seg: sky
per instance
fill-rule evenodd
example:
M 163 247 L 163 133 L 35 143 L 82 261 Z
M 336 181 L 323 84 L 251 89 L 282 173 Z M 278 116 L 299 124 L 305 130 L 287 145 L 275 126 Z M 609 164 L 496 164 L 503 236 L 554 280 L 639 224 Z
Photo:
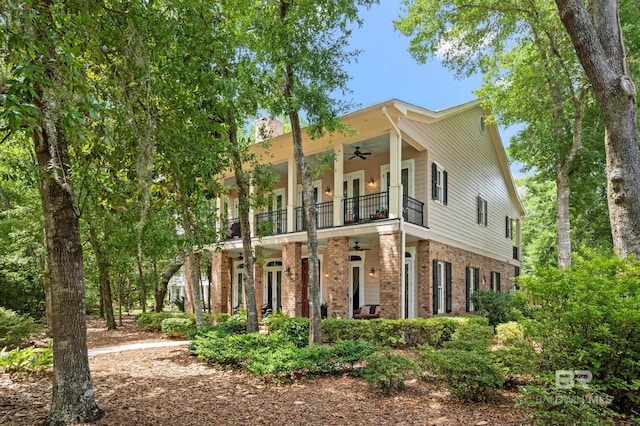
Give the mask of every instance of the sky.
M 432 110 L 437 110 L 464 103 L 476 99 L 473 92 L 482 85 L 482 77 L 478 75 L 463 79 L 456 79 L 453 71 L 446 69 L 435 58 L 424 64 L 418 64 L 407 51 L 410 39 L 394 29 L 393 21 L 399 18 L 403 7 L 400 0 L 381 0 L 380 4 L 361 11 L 360 16 L 364 21 L 363 26 L 354 28 L 350 41 L 351 48 L 362 50 L 355 63 L 348 64 L 345 68 L 352 78 L 348 85 L 352 92 L 349 96 L 360 109 L 393 98 Z M 511 136 L 516 132 L 515 128 L 499 128 L 503 144 L 507 145 Z M 514 178 L 523 176 L 518 165 L 512 165 L 511 169 Z

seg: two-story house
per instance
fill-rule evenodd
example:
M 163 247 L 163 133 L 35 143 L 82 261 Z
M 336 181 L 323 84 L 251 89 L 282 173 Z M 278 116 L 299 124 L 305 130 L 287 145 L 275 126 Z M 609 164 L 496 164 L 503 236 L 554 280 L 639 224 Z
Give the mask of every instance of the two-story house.
M 345 135 L 333 134 L 314 141 L 305 136 L 304 152 L 312 162 L 328 151 L 333 152 L 333 163 L 313 184 L 317 197 L 321 300 L 328 304 L 328 317 L 350 318 L 361 305 L 379 305 L 382 318 L 407 318 L 473 311 L 470 294 L 480 289 L 508 292 L 520 268 L 520 225 L 524 212 L 512 178 L 499 134 L 495 126 L 485 122 L 485 112 L 479 100 L 438 111 L 433 111 L 393 99 L 345 115 L 342 120 L 355 131 Z M 282 123 L 265 123 L 276 132 L 270 139 L 267 153 L 262 143 L 256 143 L 252 149 L 269 161 L 280 179 L 273 192 L 272 205 L 264 211 L 251 212 L 252 234 L 263 255 L 255 270 L 256 297 L 259 310 L 264 305 L 298 317 L 308 315 L 307 290 L 307 239 L 302 208 L 301 187 L 294 159 L 291 134 L 281 134 Z M 228 238 L 223 249 L 212 254 L 211 304 L 213 312 L 228 312 L 244 304 L 241 249 L 236 198 L 231 194 L 229 198 L 218 202 L 224 215 L 220 223 L 228 228 Z M 269 235 L 258 239 L 258 230 Z M 225 183 L 233 185 L 231 173 Z

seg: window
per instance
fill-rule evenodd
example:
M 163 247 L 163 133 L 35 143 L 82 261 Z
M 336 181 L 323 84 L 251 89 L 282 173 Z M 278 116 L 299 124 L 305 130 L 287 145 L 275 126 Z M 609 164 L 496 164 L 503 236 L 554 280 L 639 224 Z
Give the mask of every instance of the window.
M 441 204 L 447 205 L 448 201 L 448 173 L 440 166 L 434 162 L 432 164 L 432 199 Z
M 477 199 L 477 223 L 481 225 L 486 227 L 488 222 L 487 220 L 488 216 L 487 205 L 487 200 L 483 199 L 482 197 L 478 196 Z
M 452 311 L 452 264 L 449 262 L 444 262 L 436 260 L 433 260 L 433 311 L 434 315 L 446 312 L 448 313 Z
M 491 290 L 496 292 L 500 292 L 501 290 L 501 273 L 493 271 L 491 273 Z
M 474 307 L 471 295 L 479 290 L 479 284 L 480 272 L 479 268 L 467 267 L 466 270 L 466 312 L 474 311 Z
M 512 240 L 513 238 L 513 225 L 514 219 L 507 215 L 505 218 L 505 237 Z

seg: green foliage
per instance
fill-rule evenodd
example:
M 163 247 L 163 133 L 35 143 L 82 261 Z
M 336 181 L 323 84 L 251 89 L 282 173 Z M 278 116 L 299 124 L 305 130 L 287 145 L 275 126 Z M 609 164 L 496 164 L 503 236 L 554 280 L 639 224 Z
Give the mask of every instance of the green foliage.
M 195 326 L 192 320 L 188 318 L 167 318 L 161 321 L 161 331 L 166 334 L 170 336 L 184 336 L 188 333 L 195 328 Z
M 26 343 L 29 339 L 31 335 L 37 332 L 39 328 L 34 322 L 32 318 L 26 315 L 21 315 L 7 309 L 0 307 L 0 347 L 8 346 L 10 348 L 18 347 Z
M 214 320 L 215 324 L 219 324 L 228 321 L 231 317 L 232 316 L 227 313 L 219 312 L 214 315 Z
M 172 318 L 180 318 L 189 319 L 195 326 L 195 318 L 193 314 L 190 314 L 178 312 L 149 312 L 136 315 L 136 321 L 139 326 L 145 330 L 150 331 L 162 331 L 162 323 L 165 319 Z M 205 322 L 210 322 L 210 316 L 205 313 Z
M 308 345 L 309 333 L 309 320 L 306 318 L 301 318 L 297 317 L 295 318 L 291 318 L 287 321 L 283 322 L 279 327 L 277 333 L 279 333 L 283 340 L 291 343 L 298 347 L 303 347 Z
M 452 340 L 485 340 L 491 342 L 494 336 L 493 329 L 491 326 L 474 323 L 466 323 L 468 324 L 463 324 L 456 329 L 452 336 Z
M 244 334 L 246 331 L 246 322 L 239 318 L 232 318 L 227 321 L 217 324 L 213 328 L 217 331 L 223 333 L 227 335 L 233 335 Z
M 367 357 L 375 352 L 376 348 L 370 343 L 364 340 L 341 340 L 335 343 L 333 347 L 334 351 L 333 353 L 338 363 L 350 363 L 353 367 L 353 364 Z
M 509 293 L 481 290 L 483 291 L 474 292 L 471 297 L 474 305 L 474 309 L 481 315 L 487 318 L 490 326 L 496 326 L 496 325 L 510 320 L 512 311 L 514 307 L 513 296 Z
M 5 372 L 14 373 L 19 373 L 27 375 L 38 370 L 52 367 L 53 363 L 53 351 L 51 347 L 47 348 L 35 348 L 34 346 L 22 349 L 18 348 L 8 351 L 6 347 L 0 350 L 0 368 Z
M 534 425 L 540 426 L 555 425 L 600 426 L 613 425 L 615 419 L 620 416 L 608 408 L 611 399 L 606 395 L 577 387 L 570 390 L 564 389 L 557 389 L 551 385 L 547 387 L 537 386 L 526 386 L 521 389 L 523 395 L 516 401 L 516 406 L 525 406 L 532 409 L 531 417 L 534 421 Z
M 418 374 L 418 367 L 411 359 L 403 355 L 396 354 L 389 350 L 385 350 L 380 352 L 372 354 L 366 358 L 366 366 L 361 375 L 370 385 L 381 390 L 386 395 L 391 395 L 397 391 L 405 389 L 404 381 L 409 378 Z
M 524 327 L 519 323 L 514 321 L 510 321 L 505 323 L 499 324 L 496 327 L 496 339 L 500 344 L 508 346 L 513 346 L 520 345 L 524 343 Z
M 476 350 L 472 351 L 453 349 L 434 350 L 424 346 L 419 352 L 422 368 L 438 377 L 453 396 L 467 402 L 479 402 L 488 401 L 494 398 L 498 390 L 502 388 L 504 380 L 498 369 L 494 364 L 489 352 L 485 350 Z
M 470 323 L 487 324 L 487 319 L 476 316 L 465 316 L 461 317 L 419 318 L 396 320 L 376 319 L 367 321 L 355 320 L 324 319 L 322 322 L 324 342 L 331 343 L 340 340 L 351 340 L 362 339 L 380 347 L 409 348 L 424 344 L 432 346 L 441 346 L 443 342 L 450 340 L 456 329 L 464 324 Z
M 539 362 L 549 373 L 563 369 L 588 370 L 593 374 L 592 384 L 613 398 L 615 408 L 622 411 L 637 410 L 640 405 L 640 380 L 640 317 L 640 262 L 632 259 L 623 260 L 611 255 L 591 255 L 587 258 L 576 257 L 574 266 L 562 271 L 555 269 L 540 269 L 535 275 L 523 277 L 518 281 L 522 286 L 522 311 L 533 319 L 525 323 L 525 333 L 542 348 L 538 356 Z

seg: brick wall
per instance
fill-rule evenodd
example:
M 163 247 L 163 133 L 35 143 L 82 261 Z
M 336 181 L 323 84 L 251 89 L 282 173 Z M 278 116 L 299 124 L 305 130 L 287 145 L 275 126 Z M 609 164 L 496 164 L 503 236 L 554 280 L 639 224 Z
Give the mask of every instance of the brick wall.
M 418 298 L 417 305 L 417 315 L 420 317 L 428 317 L 432 315 L 432 271 L 431 260 L 429 250 L 430 244 L 430 240 L 419 240 L 417 247 L 416 255 L 417 285 L 416 293 Z
M 401 267 L 404 256 L 401 252 L 401 234 L 398 230 L 390 233 L 382 233 L 379 235 L 380 245 L 380 316 L 383 318 L 395 319 L 399 317 L 400 311 L 400 305 Z
M 226 251 L 215 251 L 211 253 L 212 271 L 212 275 L 210 295 L 210 299 L 212 314 L 221 313 L 231 313 L 231 293 L 232 263 Z
M 283 263 L 282 286 L 282 311 L 290 316 L 301 316 L 302 312 L 302 295 L 301 268 L 301 242 L 282 244 L 282 259 Z M 289 276 L 285 273 L 288 267 L 290 271 Z
M 350 288 L 349 277 L 349 241 L 348 237 L 328 238 L 327 249 L 327 270 L 329 275 L 325 282 L 328 289 L 328 316 L 334 318 L 349 318 L 349 311 L 350 307 L 349 300 L 349 292 Z

